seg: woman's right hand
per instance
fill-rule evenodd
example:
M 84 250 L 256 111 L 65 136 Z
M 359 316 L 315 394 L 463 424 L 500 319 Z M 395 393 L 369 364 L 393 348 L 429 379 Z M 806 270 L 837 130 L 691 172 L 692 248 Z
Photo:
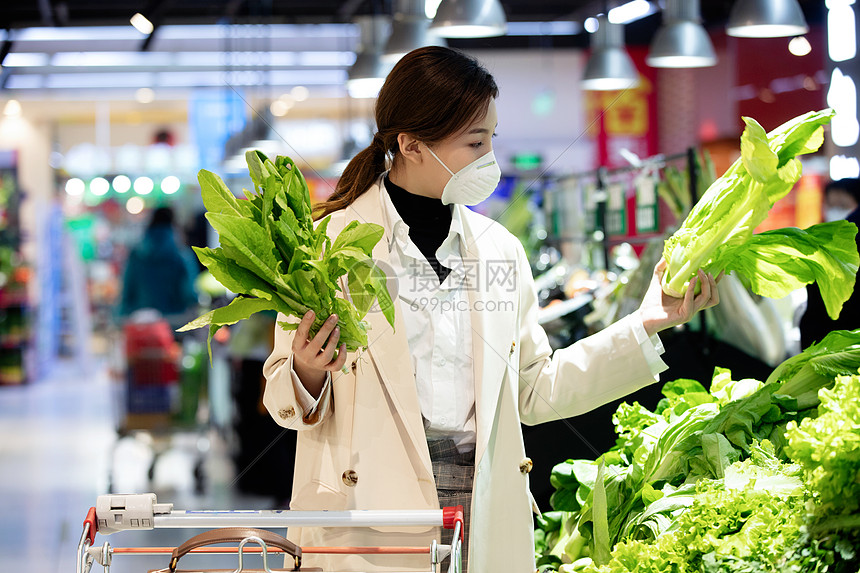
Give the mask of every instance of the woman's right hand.
M 311 395 L 318 398 L 326 379 L 326 372 L 340 370 L 345 364 L 347 355 L 345 343 L 338 346 L 340 331 L 337 325 L 337 315 L 330 315 L 313 339 L 309 339 L 309 331 L 315 319 L 314 311 L 308 311 L 304 316 L 298 326 L 292 343 L 293 361 L 293 367 L 300 380 Z M 335 350 L 339 350 L 337 358 L 334 357 Z

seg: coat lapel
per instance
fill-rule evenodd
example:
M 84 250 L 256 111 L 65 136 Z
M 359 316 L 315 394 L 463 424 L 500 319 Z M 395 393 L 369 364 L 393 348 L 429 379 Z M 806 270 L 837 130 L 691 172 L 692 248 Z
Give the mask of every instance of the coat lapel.
M 510 253 L 504 253 L 492 239 L 492 230 L 487 228 L 489 222 L 480 219 L 466 207 L 457 205 L 463 222 L 465 243 L 463 250 L 464 261 L 468 267 L 476 269 L 475 283 L 468 289 L 471 313 L 473 368 L 475 384 L 477 429 L 476 464 L 480 463 L 493 431 L 500 394 L 507 366 L 513 352 L 512 344 L 518 332 L 516 321 L 516 287 L 515 264 Z
M 432 471 L 417 391 L 414 371 L 399 303 L 396 294 L 392 292 L 395 308 L 395 325 L 393 330 L 380 311 L 371 309 L 364 319 L 369 325 L 367 353 L 380 374 L 381 380 L 394 405 L 427 473 L 432 477 Z M 373 258 L 386 272 L 389 261 L 388 247 L 391 231 L 386 225 L 386 220 L 383 215 L 379 184 L 375 184 L 346 209 L 345 224 L 352 220 L 381 225 L 386 232 L 373 251 Z

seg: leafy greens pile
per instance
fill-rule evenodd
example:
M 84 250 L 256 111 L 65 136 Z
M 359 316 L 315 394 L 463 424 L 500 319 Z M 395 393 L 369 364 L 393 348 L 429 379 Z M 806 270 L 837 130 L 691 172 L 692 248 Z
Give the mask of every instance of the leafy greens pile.
M 715 275 L 723 271 L 735 271 L 753 293 L 772 298 L 780 298 L 809 283 L 817 282 L 829 316 L 835 319 L 852 292 L 860 260 L 854 239 L 858 228 L 852 223 L 841 221 L 814 225 L 806 230 L 787 228 L 753 234 L 755 228 L 764 221 L 771 207 L 788 193 L 801 176 L 801 165 L 796 156 L 816 151 L 823 142 L 823 126 L 833 115 L 832 109 L 800 115 L 768 133 L 752 118 L 743 117 L 746 127 L 741 137 L 741 157 L 710 186 L 679 229 L 665 242 L 664 257 L 668 263 L 662 285 L 665 293 L 678 297 L 682 296 L 699 268 Z
M 698 381 L 681 379 L 663 385 L 663 399 L 653 412 L 636 403 L 620 405 L 613 419 L 618 435 L 615 446 L 597 460 L 569 460 L 553 468 L 551 481 L 556 490 L 551 499 L 553 510 L 537 518 L 536 557 L 543 570 L 586 571 L 590 573 L 760 571 L 835 571 L 824 566 L 857 558 L 850 545 L 860 541 L 860 375 L 860 329 L 831 332 L 824 340 L 779 366 L 767 383 L 751 379 L 733 380 L 730 371 L 717 368 L 709 392 Z
M 328 216 L 315 226 L 307 183 L 291 158 L 279 156 L 273 162 L 259 151 L 247 151 L 246 159 L 256 192 L 245 191 L 247 200 L 237 199 L 218 176 L 203 169 L 198 174 L 207 219 L 219 235 L 220 248 L 194 248 L 199 260 L 224 287 L 238 295 L 227 306 L 215 309 L 182 327 L 180 332 L 208 326 L 210 338 L 220 326 L 233 324 L 259 311 L 274 311 L 300 319 L 310 309 L 316 314 L 309 336 L 314 336 L 329 315 L 337 314 L 341 340 L 349 353 L 367 345 L 367 326 L 362 320 L 376 300 L 387 321 L 394 325 L 394 307 L 387 289 L 385 275 L 371 259 L 372 249 L 383 235 L 383 227 L 370 223 L 349 222 L 333 242 L 327 234 Z M 336 295 L 341 290 L 337 280 L 346 275 L 350 300 Z M 296 329 L 298 322 L 279 322 L 285 330 Z

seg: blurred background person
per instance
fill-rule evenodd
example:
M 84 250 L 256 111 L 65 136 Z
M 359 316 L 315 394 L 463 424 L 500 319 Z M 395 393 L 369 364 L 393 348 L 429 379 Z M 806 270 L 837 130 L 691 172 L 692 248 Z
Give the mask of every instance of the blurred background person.
M 175 328 L 183 325 L 194 314 L 198 300 L 194 286 L 197 268 L 192 251 L 177 241 L 173 223 L 174 219 L 173 210 L 168 207 L 159 207 L 154 212 L 142 239 L 130 252 L 124 273 L 121 302 L 119 313 L 124 318 L 141 309 L 156 309 Z

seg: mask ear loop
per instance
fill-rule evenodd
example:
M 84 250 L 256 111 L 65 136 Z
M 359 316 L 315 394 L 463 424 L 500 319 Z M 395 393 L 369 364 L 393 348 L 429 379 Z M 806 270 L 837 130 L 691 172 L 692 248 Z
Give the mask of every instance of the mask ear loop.
M 455 175 L 435 153 L 428 145 L 424 144 L 423 144 L 434 158 L 446 169 L 452 177 Z

